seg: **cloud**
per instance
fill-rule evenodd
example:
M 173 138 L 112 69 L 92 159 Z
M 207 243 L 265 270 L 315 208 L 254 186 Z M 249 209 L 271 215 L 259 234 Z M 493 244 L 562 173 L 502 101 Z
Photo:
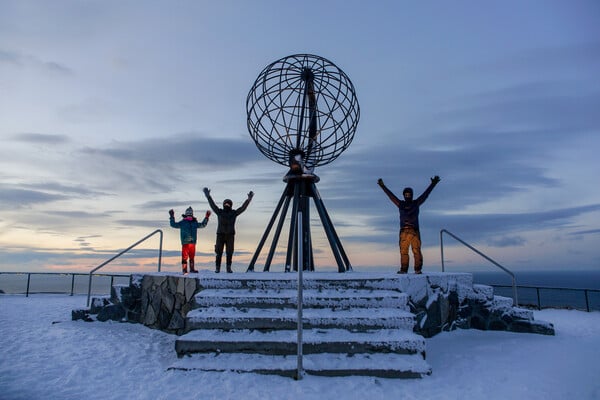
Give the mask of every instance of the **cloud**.
M 574 219 L 586 214 L 599 211 L 600 204 L 589 205 L 549 210 L 539 212 L 504 214 L 455 214 L 447 215 L 436 213 L 428 217 L 430 223 L 445 228 L 466 239 L 470 240 L 491 242 L 501 235 L 508 235 L 516 237 L 516 233 L 521 232 L 550 229 L 562 229 L 572 227 Z
M 99 191 L 92 190 L 82 185 L 69 185 L 63 184 L 56 182 L 49 182 L 47 183 L 21 184 L 21 187 L 28 188 L 38 191 L 52 192 L 65 194 L 72 195 L 78 197 L 85 197 L 100 196 L 107 195 L 107 193 Z
M 256 161 L 256 148 L 250 139 L 235 138 L 231 139 L 206 138 L 193 133 L 182 134 L 163 139 L 151 139 L 139 141 L 123 142 L 115 142 L 105 148 L 94 148 L 88 147 L 81 150 L 82 155 L 94 156 L 125 163 L 142 163 L 150 165 L 178 164 L 225 169 L 231 169 L 242 168 L 244 164 Z
M 69 136 L 63 135 L 47 134 L 39 133 L 20 133 L 12 136 L 12 139 L 16 141 L 21 142 L 32 144 L 38 144 L 51 145 L 64 144 L 70 142 Z
M 578 231 L 570 233 L 570 235 L 581 236 L 591 235 L 595 235 L 600 234 L 600 229 L 590 229 L 592 230 L 588 230 Z
M 73 70 L 66 66 L 58 62 L 44 60 L 34 55 L 25 54 L 18 52 L 0 49 L 0 64 L 5 64 L 18 67 L 29 67 L 40 70 L 43 72 L 48 72 L 56 75 L 69 76 L 74 74 Z
M 67 200 L 75 198 L 90 197 L 103 195 L 106 193 L 91 190 L 81 185 L 72 186 L 54 182 L 46 183 L 26 183 L 18 185 L 4 185 L 0 184 L 0 205 L 22 208 L 28 206 L 39 204 L 44 204 Z
M 43 204 L 67 199 L 70 197 L 59 194 L 53 194 L 40 191 L 15 188 L 7 187 L 0 184 L 0 205 L 7 207 L 21 208 L 36 204 Z

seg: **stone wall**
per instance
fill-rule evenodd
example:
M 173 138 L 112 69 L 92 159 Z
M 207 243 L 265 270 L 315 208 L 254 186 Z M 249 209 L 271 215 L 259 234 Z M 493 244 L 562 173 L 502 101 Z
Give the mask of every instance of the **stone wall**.
M 534 320 L 532 311 L 513 306 L 512 299 L 493 295 L 493 287 L 472 284 L 472 274 L 434 274 L 411 275 L 386 279 L 387 285 L 391 285 L 388 289 L 397 289 L 409 295 L 409 307 L 416 317 L 415 332 L 427 338 L 442 332 L 461 328 L 466 329 L 497 330 L 554 335 L 554 327 L 550 323 Z M 90 309 L 73 310 L 72 319 L 93 320 L 92 314 L 96 315 L 95 319 L 101 321 L 112 320 L 116 321 L 140 323 L 152 328 L 179 335 L 185 333 L 185 316 L 195 305 L 194 295 L 201 290 L 201 279 L 187 276 L 157 273 L 145 275 L 133 275 L 129 285 L 114 285 L 110 298 L 94 298 Z
M 411 289 L 409 305 L 417 320 L 414 331 L 427 338 L 431 337 L 443 331 L 448 331 L 460 328 L 465 329 L 496 330 L 551 335 L 555 334 L 553 324 L 543 321 L 536 321 L 531 310 L 513 306 L 513 299 L 494 295 L 492 286 L 472 284 L 460 278 L 444 280 L 435 275 L 426 277 L 427 283 L 419 290 Z
M 105 321 L 110 320 L 124 322 L 141 323 L 148 327 L 161 330 L 170 333 L 180 334 L 184 333 L 186 314 L 194 307 L 194 296 L 200 289 L 199 279 L 191 279 L 180 275 L 164 274 L 155 274 L 149 275 L 133 274 L 128 285 L 113 285 L 110 297 L 93 298 L 89 309 L 78 309 L 72 311 L 72 320 Z

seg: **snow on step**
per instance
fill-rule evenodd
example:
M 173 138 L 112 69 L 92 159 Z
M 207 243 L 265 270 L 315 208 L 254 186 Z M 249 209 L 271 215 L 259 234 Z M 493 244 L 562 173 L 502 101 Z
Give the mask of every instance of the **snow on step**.
M 334 307 L 339 308 L 362 307 L 393 307 L 408 311 L 408 295 L 393 290 L 370 290 L 358 289 L 336 290 L 320 290 L 308 289 L 303 291 L 303 303 L 305 307 Z M 264 307 L 297 307 L 297 291 L 292 289 L 269 290 L 245 289 L 205 289 L 195 296 L 196 304 L 201 307 L 226 306 Z
M 267 274 L 257 273 L 236 273 L 219 275 L 202 270 L 198 276 L 204 289 L 240 289 L 244 288 L 259 289 L 295 289 L 297 286 L 297 277 L 295 273 L 285 273 L 271 272 Z M 306 273 L 303 279 L 303 287 L 307 289 L 326 288 L 383 289 L 395 289 L 399 286 L 399 282 L 404 277 L 388 274 L 372 274 L 367 277 L 363 276 L 353 275 L 350 273 L 341 274 L 337 273 L 320 273 L 316 274 Z
M 375 353 L 379 352 L 405 354 L 425 354 L 425 342 L 424 338 L 409 331 L 401 329 L 385 329 L 377 330 L 375 334 L 366 332 L 350 332 L 344 329 L 308 329 L 303 331 L 303 346 L 305 354 L 329 352 L 354 354 L 361 353 Z M 202 329 L 192 331 L 179 337 L 175 344 L 178 357 L 188 353 L 205 352 L 236 352 L 278 355 L 295 354 L 296 350 L 297 330 L 262 331 L 249 329 L 226 331 L 215 329 Z
M 235 308 L 212 307 L 194 309 L 187 314 L 186 320 L 188 329 L 234 329 L 238 328 L 255 329 L 295 329 L 297 322 L 297 311 L 293 309 L 260 309 L 242 310 Z M 358 308 L 354 309 L 335 310 L 327 309 L 303 309 L 303 324 L 305 328 L 319 327 L 324 328 L 343 328 L 353 330 L 392 328 L 400 328 L 412 331 L 415 323 L 415 315 L 409 312 L 391 308 Z
M 399 356 L 393 353 L 371 354 L 356 354 L 351 356 L 337 353 L 323 353 L 303 356 L 303 369 L 308 374 L 326 376 L 347 376 L 356 375 L 395 378 L 417 378 L 431 374 L 431 368 L 423 358 L 417 354 Z M 293 377 L 297 374 L 297 355 L 279 356 L 256 354 L 241 354 L 212 353 L 208 354 L 194 354 L 179 359 L 167 369 L 172 370 L 194 370 L 224 372 L 247 372 L 265 374 L 272 374 Z

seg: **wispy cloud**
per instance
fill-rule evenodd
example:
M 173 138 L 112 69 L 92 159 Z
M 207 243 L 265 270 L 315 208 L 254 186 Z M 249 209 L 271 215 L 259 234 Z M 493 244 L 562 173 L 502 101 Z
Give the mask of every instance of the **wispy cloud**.
M 0 49 L 0 64 L 9 64 L 18 67 L 31 67 L 47 72 L 59 75 L 68 76 L 74 74 L 73 70 L 61 63 L 54 61 L 45 60 L 37 56 L 29 54 L 24 54 L 20 52 Z
M 51 145 L 64 144 L 70 142 L 70 138 L 65 135 L 48 134 L 38 133 L 20 133 L 12 136 L 12 139 L 16 141 L 21 142 L 33 144 L 42 144 Z

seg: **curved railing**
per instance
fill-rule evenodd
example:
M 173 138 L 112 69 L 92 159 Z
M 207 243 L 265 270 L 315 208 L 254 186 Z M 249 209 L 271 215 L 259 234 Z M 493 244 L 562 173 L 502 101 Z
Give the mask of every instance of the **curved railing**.
M 160 234 L 160 239 L 158 259 L 158 272 L 160 272 L 161 267 L 162 249 L 163 237 L 163 233 L 161 229 L 158 229 L 146 236 L 127 248 L 103 263 L 98 266 L 89 272 L 89 279 L 87 299 L 87 308 L 90 304 L 90 301 L 92 282 L 93 273 L 99 269 L 103 267 L 117 258 L 126 253 L 141 243 L 158 233 Z
M 516 281 L 514 273 L 509 270 L 498 263 L 475 248 L 447 230 L 443 228 L 440 232 L 441 263 L 442 268 L 442 272 L 445 272 L 444 262 L 443 239 L 443 233 L 445 233 L 452 237 L 476 253 L 492 263 L 501 269 L 509 275 L 510 275 L 512 280 L 513 296 L 514 305 L 518 307 L 518 302 Z

